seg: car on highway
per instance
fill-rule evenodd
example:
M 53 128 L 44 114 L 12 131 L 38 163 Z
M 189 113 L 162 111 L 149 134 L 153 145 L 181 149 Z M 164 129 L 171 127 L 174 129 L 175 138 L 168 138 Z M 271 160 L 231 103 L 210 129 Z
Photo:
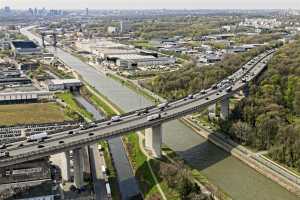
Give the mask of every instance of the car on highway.
M 232 90 L 232 86 L 230 86 L 226 88 L 225 91 L 227 92 L 231 92 Z
M 69 131 L 68 134 L 72 135 L 74 132 L 75 131 Z
M 114 115 L 111 119 L 111 122 L 117 122 L 121 121 L 121 116 L 117 115 L 115 117 Z
M 90 123 L 82 124 L 81 123 L 80 127 L 81 130 L 85 130 L 96 127 L 98 126 L 93 122 Z
M 156 107 L 162 111 L 167 107 L 168 107 L 169 103 L 168 105 L 168 102 L 167 102 L 160 104 Z
M 159 114 L 155 114 L 151 115 L 147 117 L 147 121 L 152 121 L 158 119 L 162 118 L 161 117 L 161 115 Z
M 5 144 L 1 144 L 0 147 L 0 149 L 6 149 L 7 147 L 7 145 Z
M 10 156 L 9 152 L 7 151 L 1 151 L 0 154 L 0 158 L 6 158 Z
M 203 95 L 207 93 L 206 90 L 204 90 L 204 89 L 200 91 L 200 94 Z
M 148 108 L 144 108 L 146 109 L 136 111 L 136 112 L 138 116 L 149 113 L 149 109 Z
M 194 95 L 192 94 L 188 95 L 188 96 L 183 99 L 185 100 L 194 99 Z
M 216 84 L 212 85 L 211 88 L 215 90 L 216 89 L 218 89 L 218 85 Z

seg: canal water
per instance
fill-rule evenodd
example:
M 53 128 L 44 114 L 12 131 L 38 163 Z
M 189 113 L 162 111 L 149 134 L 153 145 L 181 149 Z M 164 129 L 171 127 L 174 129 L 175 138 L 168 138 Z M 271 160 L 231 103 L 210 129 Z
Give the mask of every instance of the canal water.
M 109 145 L 110 151 L 118 177 L 118 181 L 119 187 L 121 194 L 121 198 L 124 200 L 130 199 L 130 197 L 134 196 L 140 193 L 140 191 L 129 161 L 125 150 L 122 141 L 121 137 L 117 137 L 119 138 L 114 138 L 107 141 Z M 99 120 L 103 119 L 103 115 L 89 102 L 81 96 L 79 95 L 75 95 L 76 100 L 84 107 L 86 108 L 86 110 L 93 114 L 94 119 Z
M 197 169 L 216 185 L 223 189 L 235 200 L 300 200 L 296 196 L 257 172 L 229 154 L 208 141 L 177 120 L 163 125 L 163 142 L 179 154 L 193 167 Z M 128 111 L 150 105 L 151 102 L 122 85 L 118 82 L 113 80 L 98 72 L 93 68 L 82 62 L 77 58 L 57 48 L 56 55 L 80 74 L 84 77 L 84 79 L 112 101 L 112 102 L 121 107 L 124 111 Z

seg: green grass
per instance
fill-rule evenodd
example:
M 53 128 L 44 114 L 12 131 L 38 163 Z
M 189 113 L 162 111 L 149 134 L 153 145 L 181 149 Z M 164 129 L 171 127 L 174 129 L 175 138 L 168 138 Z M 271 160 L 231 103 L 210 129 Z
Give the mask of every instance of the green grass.
M 74 111 L 78 113 L 85 118 L 91 120 L 93 119 L 93 115 L 87 111 L 75 100 L 73 94 L 69 92 L 62 92 L 64 93 L 59 93 L 55 95 L 62 100 Z
M 132 133 L 125 137 L 124 136 L 124 141 L 125 141 L 130 158 L 132 164 L 135 171 L 135 176 L 137 177 L 139 184 L 141 190 L 145 198 L 149 197 L 155 194 L 159 194 L 159 192 L 156 186 L 156 184 L 153 178 L 149 168 L 147 164 L 147 159 L 146 157 L 141 150 L 139 146 L 139 139 L 137 134 L 133 133 Z
M 75 114 L 73 117 L 69 116 L 67 110 L 63 109 L 62 107 L 55 103 L 34 103 L 32 104 L 25 104 L 3 105 L 0 106 L 0 125 L 5 125 L 30 124 L 36 124 L 45 123 L 60 122 L 73 120 L 79 118 Z
M 294 123 L 298 125 L 300 125 L 300 117 L 294 117 L 293 120 Z
M 179 192 L 175 189 L 168 186 L 167 182 L 164 179 L 163 181 L 163 177 L 160 176 L 159 172 L 160 168 L 160 164 L 161 162 L 170 163 L 166 158 L 162 157 L 162 159 L 158 160 L 151 159 L 149 162 L 150 162 L 152 168 L 154 173 L 158 180 L 162 189 L 164 192 L 167 199 L 174 200 L 180 200 L 180 196 Z
M 65 79 L 70 79 L 75 77 L 70 73 L 67 73 L 62 70 L 58 69 L 55 69 L 54 67 L 50 67 L 47 69 L 60 78 Z
M 106 103 L 106 102 L 99 98 L 90 91 L 86 87 L 82 87 L 80 93 L 85 97 L 96 107 L 102 111 L 107 117 L 110 117 L 116 114 L 112 108 L 111 107 L 111 106 Z M 90 87 L 92 90 L 96 92 L 93 88 Z M 102 96 L 101 96 L 102 98 L 104 97 Z

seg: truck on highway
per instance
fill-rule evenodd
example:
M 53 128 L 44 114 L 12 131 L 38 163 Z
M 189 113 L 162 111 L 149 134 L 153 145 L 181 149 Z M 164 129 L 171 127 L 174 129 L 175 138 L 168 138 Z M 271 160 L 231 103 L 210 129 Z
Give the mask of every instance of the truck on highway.
M 147 117 L 147 121 L 152 121 L 158 119 L 162 118 L 161 117 L 161 115 L 159 114 L 155 114 L 151 115 Z
M 86 130 L 92 128 L 97 127 L 96 123 L 92 122 L 91 123 L 81 124 L 80 127 L 81 130 Z
M 48 137 L 48 133 L 47 132 L 44 132 L 40 133 L 28 136 L 27 138 L 27 142 L 38 141 L 42 141 Z

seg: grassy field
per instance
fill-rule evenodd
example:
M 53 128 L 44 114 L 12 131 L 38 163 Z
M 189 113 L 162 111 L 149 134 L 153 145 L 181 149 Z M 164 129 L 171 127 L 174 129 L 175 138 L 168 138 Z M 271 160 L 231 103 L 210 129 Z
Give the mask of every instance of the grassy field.
M 33 104 L 23 104 L 5 105 L 1 105 L 0 108 L 0 125 L 6 125 L 29 124 L 33 124 L 55 122 L 62 122 L 65 120 L 72 120 L 72 118 L 66 114 L 65 110 L 55 103 L 35 103 Z
M 83 116 L 85 118 L 90 120 L 93 119 L 93 115 L 87 111 L 78 103 L 77 102 L 74 98 L 72 94 L 73 93 L 67 92 L 62 92 L 64 93 L 60 93 L 56 94 L 58 98 L 64 101 L 70 108 L 71 109 L 76 112 Z
M 106 117 L 110 117 L 116 114 L 113 109 L 112 109 L 110 105 L 109 105 L 103 100 L 99 98 L 86 87 L 82 87 L 80 93 L 81 91 L 81 95 L 82 95 L 88 99 L 92 104 L 103 112 L 106 116 Z M 92 90 L 97 94 L 104 99 L 103 95 L 99 94 L 94 88 L 90 87 L 88 87 Z
M 146 199 L 150 197 L 155 194 L 159 194 L 158 187 L 157 189 L 156 184 L 152 176 L 149 168 L 147 164 L 147 157 L 144 155 L 139 146 L 139 139 L 137 134 L 133 133 L 132 133 L 127 136 L 123 138 L 126 144 L 130 159 L 132 164 L 135 171 L 135 176 L 137 177 L 139 184 L 140 188 L 142 191 Z

